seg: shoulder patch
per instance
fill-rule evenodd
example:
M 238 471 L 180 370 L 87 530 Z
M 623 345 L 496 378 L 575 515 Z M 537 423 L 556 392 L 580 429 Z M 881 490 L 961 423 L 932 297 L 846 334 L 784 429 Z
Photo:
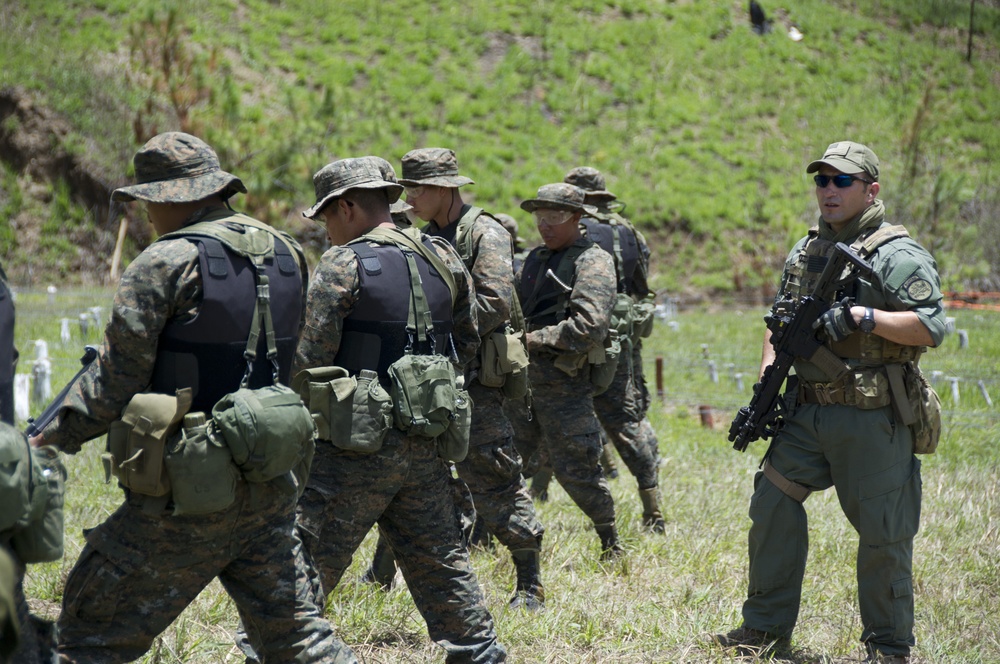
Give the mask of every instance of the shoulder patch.
M 913 275 L 903 283 L 903 288 L 911 299 L 918 302 L 923 301 L 930 297 L 933 291 L 931 284 L 926 280 L 917 275 Z

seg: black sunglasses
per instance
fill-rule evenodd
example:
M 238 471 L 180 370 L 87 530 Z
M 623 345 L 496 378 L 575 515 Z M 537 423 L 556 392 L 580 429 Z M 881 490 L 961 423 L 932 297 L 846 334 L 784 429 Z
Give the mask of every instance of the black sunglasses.
M 844 189 L 852 186 L 853 182 L 856 180 L 869 184 L 873 184 L 873 182 L 853 175 L 847 174 L 827 175 L 819 174 L 814 176 L 814 181 L 817 187 L 824 188 L 832 181 L 836 188 Z

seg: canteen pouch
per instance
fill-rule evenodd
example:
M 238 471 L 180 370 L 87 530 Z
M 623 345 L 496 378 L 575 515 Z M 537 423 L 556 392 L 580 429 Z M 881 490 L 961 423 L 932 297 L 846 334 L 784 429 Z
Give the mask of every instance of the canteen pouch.
M 597 396 L 605 392 L 610 386 L 617 371 L 621 349 L 621 345 L 616 330 L 610 330 L 608 335 L 605 339 L 603 347 L 598 347 L 588 353 L 588 361 L 590 365 L 590 381 L 593 387 L 593 395 Z
M 904 372 L 907 388 L 907 396 L 914 415 L 914 421 L 910 426 L 914 447 L 914 454 L 931 454 L 935 452 L 939 442 L 942 425 L 941 406 L 941 401 L 939 396 L 916 364 L 909 362 L 904 365 Z
M 652 294 L 633 305 L 633 340 L 644 338 L 648 338 L 652 333 L 654 328 L 655 312 L 655 300 Z
M 291 383 L 305 403 L 316 425 L 317 437 L 322 440 L 328 440 L 337 447 L 346 450 L 369 453 L 379 450 L 394 421 L 391 397 L 379 382 L 374 371 L 362 370 L 357 377 L 351 376 L 347 370 L 340 367 L 332 366 L 301 371 Z
M 617 331 L 619 339 L 628 339 L 632 338 L 633 326 L 633 310 L 635 303 L 634 299 L 627 293 L 617 293 L 611 313 L 610 320 L 610 329 Z
M 13 532 L 10 544 L 23 563 L 39 563 L 59 560 L 63 556 L 64 536 L 64 502 L 66 471 L 61 461 L 59 453 L 53 446 L 30 450 L 31 479 L 30 490 L 31 498 L 27 524 Z
M 229 448 L 234 462 L 248 482 L 267 482 L 301 466 L 304 459 L 310 458 L 314 450 L 316 429 L 312 416 L 297 393 L 288 387 L 279 384 L 255 389 L 242 388 L 223 397 L 213 406 L 212 419 L 214 428 Z
M 110 423 L 107 439 L 107 451 L 102 457 L 107 482 L 113 474 L 126 489 L 147 496 L 158 497 L 166 495 L 172 490 L 164 463 L 164 458 L 168 439 L 180 429 L 182 419 L 190 407 L 192 398 L 191 388 L 183 388 L 172 395 L 156 393 L 141 393 L 134 395 L 124 410 L 120 419 Z
M 452 422 L 452 415 L 455 411 L 459 389 L 456 384 L 455 369 L 447 357 L 440 355 L 419 355 L 407 354 L 392 363 L 388 371 L 391 382 L 390 390 L 396 427 L 409 435 L 436 438 L 446 431 Z
M 514 330 L 510 325 L 502 332 L 498 331 L 491 334 L 483 341 L 480 367 L 478 377 L 479 382 L 485 387 L 502 388 L 504 396 L 511 399 L 519 399 L 524 397 L 528 389 L 528 371 L 529 359 L 523 332 Z
M 31 504 L 29 487 L 31 467 L 28 457 L 30 448 L 24 435 L 14 427 L 0 423 L 0 497 L 0 504 L 3 508 L 0 512 L 0 533 L 10 530 L 19 524 L 23 524 L 24 516 L 30 509 Z
M 213 425 L 206 422 L 205 413 L 191 413 L 186 419 L 184 427 L 165 457 L 167 472 L 171 479 L 173 510 L 175 516 L 208 514 L 222 510 L 232 505 L 236 497 L 236 487 L 240 472 L 234 464 L 232 454 L 228 446 L 218 433 L 213 431 Z
M 440 435 L 436 439 L 438 454 L 447 461 L 460 462 L 466 458 L 468 452 L 471 426 L 473 402 L 467 391 L 460 389 L 456 391 L 455 409 L 452 414 L 450 426 Z

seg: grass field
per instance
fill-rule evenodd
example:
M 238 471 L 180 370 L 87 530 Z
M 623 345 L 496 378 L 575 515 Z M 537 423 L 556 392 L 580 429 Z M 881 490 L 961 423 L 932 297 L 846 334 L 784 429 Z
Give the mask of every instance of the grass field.
M 557 484 L 537 510 L 547 530 L 541 559 L 548 609 L 537 616 L 506 609 L 515 574 L 506 551 L 474 550 L 472 557 L 500 635 L 514 661 L 557 663 L 728 662 L 726 654 L 704 644 L 704 635 L 736 626 L 746 586 L 747 507 L 756 465 L 765 445 L 756 442 L 745 455 L 732 451 L 725 435 L 733 412 L 747 400 L 759 358 L 763 310 L 734 311 L 687 310 L 659 323 L 646 345 L 645 362 L 649 386 L 655 391 L 655 360 L 662 357 L 664 399 L 655 399 L 650 417 L 659 436 L 663 465 L 659 474 L 668 532 L 662 536 L 647 535 L 639 526 L 641 512 L 634 480 L 626 473 L 611 482 L 627 556 L 618 564 L 600 565 L 597 538 L 583 516 Z M 938 454 L 923 458 L 924 496 L 922 526 L 915 547 L 917 661 L 929 663 L 990 663 L 1000 661 L 1000 471 L 997 450 L 1000 434 L 996 408 L 988 406 L 977 382 L 1000 399 L 1000 313 L 954 310 L 955 327 L 967 332 L 968 348 L 960 348 L 957 333 L 923 359 L 923 370 L 943 374 L 937 385 L 945 406 L 945 430 Z M 809 498 L 812 544 L 799 623 L 794 640 L 794 662 L 862 662 L 854 574 L 855 534 L 841 513 L 833 491 Z M 365 662 L 441 662 L 444 654 L 429 641 L 422 621 L 404 586 L 385 593 L 356 582 L 369 560 L 375 540 L 368 537 L 341 585 L 332 592 L 327 613 L 341 636 Z M 81 529 L 95 526 L 120 503 L 120 490 L 104 484 L 100 461 L 103 442 L 96 439 L 78 456 L 66 458 L 68 470 L 66 557 L 60 562 L 30 568 L 25 588 L 39 611 L 55 617 L 64 579 L 82 547 Z M 157 641 L 144 663 L 242 662 L 231 642 L 237 612 L 216 582 Z M 58 293 L 51 304 L 46 293 L 19 292 L 17 340 L 23 355 L 21 371 L 30 370 L 32 339 L 48 338 L 56 389 L 74 373 L 83 343 L 99 341 L 95 330 L 84 340 L 74 324 L 71 343 L 58 342 L 59 318 L 73 318 L 90 306 L 109 307 L 110 291 Z M 715 427 L 704 427 L 698 409 L 708 405 Z M 948 377 L 958 377 L 960 403 L 954 402 Z M 713 382 L 710 361 L 715 363 L 718 382 Z M 734 374 L 744 374 L 742 392 Z

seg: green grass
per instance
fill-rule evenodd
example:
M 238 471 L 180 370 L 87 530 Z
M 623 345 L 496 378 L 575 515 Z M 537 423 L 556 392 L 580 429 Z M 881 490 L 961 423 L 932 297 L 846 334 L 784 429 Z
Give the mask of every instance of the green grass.
M 223 164 L 243 176 L 252 193 L 237 205 L 296 234 L 305 234 L 300 212 L 312 202 L 311 174 L 332 158 L 374 153 L 396 162 L 415 146 L 451 146 L 476 185 L 467 189 L 480 205 L 519 217 L 528 236 L 535 232 L 517 204 L 576 165 L 590 164 L 607 172 L 610 188 L 629 204 L 627 212 L 650 236 L 659 260 L 652 280 L 658 288 L 699 294 L 744 292 L 767 283 L 760 266 L 778 267 L 786 249 L 817 216 L 804 166 L 834 140 L 848 137 L 870 143 L 883 160 L 883 193 L 891 215 L 936 249 L 946 286 L 956 290 L 1000 272 L 1000 261 L 977 239 L 997 236 L 1000 203 L 995 185 L 1000 148 L 999 9 L 994 2 L 977 2 L 973 59 L 966 63 L 968 0 L 887 0 L 859 3 L 842 0 L 802 0 L 766 5 L 776 30 L 762 39 L 750 31 L 744 2 L 632 0 L 414 2 L 401 9 L 368 0 L 322 2 L 250 0 L 207 3 L 176 1 L 180 49 L 192 64 L 173 76 L 180 87 L 200 79 L 207 95 L 190 110 L 190 128 L 218 148 Z M 0 84 L 24 85 L 70 121 L 74 135 L 112 182 L 121 177 L 139 137 L 132 132 L 135 115 L 151 99 L 145 121 L 161 130 L 179 127 L 164 92 L 153 92 L 155 68 L 129 52 L 129 30 L 145 33 L 166 15 L 159 1 L 18 0 L 0 9 Z M 783 32 L 793 22 L 806 35 L 794 43 Z
M 513 568 L 506 552 L 473 551 L 472 558 L 500 636 L 515 661 L 558 663 L 728 662 L 733 660 L 703 643 L 704 635 L 736 626 L 746 587 L 747 505 L 763 442 L 754 443 L 745 455 L 734 452 L 725 438 L 732 413 L 747 401 L 759 359 L 764 310 L 718 311 L 683 310 L 670 325 L 659 321 L 644 351 L 647 377 L 654 392 L 656 358 L 663 358 L 665 400 L 656 400 L 650 413 L 665 461 L 659 472 L 667 530 L 665 537 L 646 534 L 639 526 L 641 512 L 634 480 L 626 472 L 611 483 L 627 555 L 621 564 L 601 566 L 596 535 L 562 489 L 553 483 L 549 501 L 537 506 L 546 531 L 541 562 L 548 609 L 538 616 L 509 611 L 505 606 L 513 590 Z M 981 379 L 1000 401 L 1000 313 L 954 309 L 955 327 L 968 331 L 969 347 L 961 350 L 956 334 L 922 360 L 924 371 L 962 377 L 960 403 L 951 401 L 950 387 L 938 383 L 945 405 L 945 429 L 938 453 L 923 458 L 923 525 L 915 543 L 917 661 L 933 664 L 996 662 L 1000 655 L 1000 572 L 1000 477 L 995 458 L 1000 435 L 995 406 L 989 407 L 974 384 Z M 794 640 L 795 662 L 856 662 L 861 660 L 854 567 L 857 539 L 831 490 L 810 497 L 811 548 L 800 620 Z M 424 625 L 404 587 L 385 594 L 357 582 L 372 555 L 374 537 L 367 538 L 339 587 L 331 594 L 328 615 L 342 637 L 367 662 L 441 662 L 443 653 L 428 641 Z M 57 611 L 63 579 L 82 548 L 81 529 L 95 526 L 120 504 L 120 490 L 103 483 L 99 439 L 66 460 L 68 471 L 66 558 L 59 562 L 30 568 L 26 588 L 39 610 Z M 214 582 L 156 643 L 144 663 L 242 662 L 231 643 L 237 611 Z M 55 369 L 54 390 L 75 371 L 84 342 L 95 343 L 97 334 L 58 343 L 58 320 L 93 306 L 103 306 L 105 321 L 111 296 L 109 291 L 64 291 L 50 305 L 46 293 L 19 292 L 17 341 L 23 355 L 21 371 L 29 370 L 31 339 L 48 338 Z M 710 406 L 715 427 L 703 427 L 698 412 L 701 405 Z M 720 382 L 711 381 L 707 362 L 715 361 Z M 739 392 L 733 373 L 744 373 L 744 390 Z

